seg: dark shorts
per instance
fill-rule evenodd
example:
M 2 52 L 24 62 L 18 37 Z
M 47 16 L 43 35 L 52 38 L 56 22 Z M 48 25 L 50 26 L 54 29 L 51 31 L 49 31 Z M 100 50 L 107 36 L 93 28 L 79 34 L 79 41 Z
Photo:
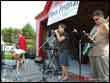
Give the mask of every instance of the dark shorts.
M 67 49 L 63 49 L 63 50 L 59 58 L 60 65 L 64 65 L 68 66 L 68 62 L 69 54 L 69 50 Z

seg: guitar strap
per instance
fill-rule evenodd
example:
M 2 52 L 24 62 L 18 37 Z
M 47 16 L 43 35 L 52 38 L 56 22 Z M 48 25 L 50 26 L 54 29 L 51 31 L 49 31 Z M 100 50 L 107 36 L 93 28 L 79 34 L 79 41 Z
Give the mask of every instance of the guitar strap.
M 91 47 L 92 49 L 94 45 L 90 43 L 86 43 L 88 44 L 85 44 L 83 52 L 83 55 L 88 55 L 90 51 Z M 96 26 L 94 26 L 90 33 L 90 36 L 93 38 L 95 38 L 96 34 Z

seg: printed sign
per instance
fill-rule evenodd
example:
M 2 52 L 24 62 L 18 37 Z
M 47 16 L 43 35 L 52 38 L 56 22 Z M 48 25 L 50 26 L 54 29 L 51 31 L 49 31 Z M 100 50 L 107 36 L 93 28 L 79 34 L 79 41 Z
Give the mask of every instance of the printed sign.
M 65 1 L 63 4 L 59 5 L 53 9 L 51 11 L 50 9 L 48 21 L 47 25 L 50 25 L 54 23 L 62 20 L 69 17 L 76 15 L 78 10 L 79 5 L 79 1 Z

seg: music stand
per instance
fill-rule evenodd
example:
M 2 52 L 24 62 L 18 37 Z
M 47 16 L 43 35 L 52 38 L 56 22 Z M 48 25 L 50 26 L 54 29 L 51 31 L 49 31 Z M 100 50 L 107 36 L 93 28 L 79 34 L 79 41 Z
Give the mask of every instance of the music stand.
M 79 52 L 79 79 L 81 82 L 80 77 L 82 73 L 81 70 L 82 70 L 81 63 L 82 60 L 81 57 L 82 59 L 81 55 L 82 51 L 81 50 L 81 46 L 82 42 L 85 42 L 85 40 L 91 43 L 93 43 L 91 39 L 89 39 L 85 31 L 76 31 L 78 32 L 74 31 L 77 33 L 78 37 L 78 44 L 79 48 L 78 46 Z M 76 30 L 76 29 L 75 28 L 75 30 Z

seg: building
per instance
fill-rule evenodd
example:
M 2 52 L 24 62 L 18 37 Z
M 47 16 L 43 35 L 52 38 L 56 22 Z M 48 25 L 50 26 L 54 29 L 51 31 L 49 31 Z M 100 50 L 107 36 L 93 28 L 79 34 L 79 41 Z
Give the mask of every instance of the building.
M 89 31 L 93 28 L 94 24 L 93 20 L 91 19 L 91 15 L 94 10 L 99 9 L 103 10 L 105 14 L 105 19 L 108 15 L 108 2 L 106 1 L 79 1 L 81 2 L 77 1 L 75 2 L 73 1 L 47 1 L 46 5 L 44 9 L 44 11 L 42 11 L 39 15 L 35 17 L 36 21 L 37 29 L 36 28 L 37 32 L 36 30 L 37 39 L 36 43 L 37 49 L 36 53 L 38 57 L 43 57 L 43 55 L 46 55 L 42 47 L 39 51 L 40 46 L 44 43 L 47 37 L 46 32 L 47 34 L 48 29 L 55 28 L 57 28 L 57 25 L 60 23 L 64 23 L 68 26 L 67 31 L 70 33 L 72 33 L 71 36 L 71 37 L 75 36 L 72 32 L 74 29 L 75 28 L 80 31 L 84 30 L 89 33 L 91 32 Z M 78 60 L 79 60 L 79 48 L 78 48 L 79 46 L 78 39 L 76 40 L 72 39 L 74 43 L 72 43 L 73 47 L 74 47 L 73 51 L 73 55 L 75 55 L 75 59 Z M 82 59 L 82 63 L 88 63 L 88 56 L 82 56 L 81 59 Z M 82 47 L 83 49 L 83 44 Z
M 65 4 L 65 8 L 64 6 L 65 9 L 63 9 L 62 10 L 62 16 L 63 14 L 63 12 L 69 13 L 68 12 L 67 10 L 69 9 L 66 10 L 67 7 L 68 9 L 69 5 L 68 3 L 66 6 L 65 2 L 67 1 L 47 1 L 47 2 L 44 9 L 39 15 L 35 17 L 36 21 L 36 27 L 37 27 L 36 31 L 37 29 L 36 33 L 37 37 L 36 42 L 36 55 L 40 57 L 41 56 L 42 58 L 43 53 L 43 49 L 41 48 L 40 50 L 39 48 L 43 43 L 43 39 L 45 40 L 46 37 L 43 38 L 43 36 L 47 36 L 45 35 L 46 33 L 46 29 L 45 31 L 46 27 L 50 28 L 48 27 L 57 28 L 55 27 L 59 24 L 58 23 L 62 22 L 67 24 L 69 28 L 68 29 L 69 31 L 73 30 L 72 26 L 70 25 L 74 25 L 74 27 L 79 29 L 80 26 L 80 29 L 84 29 L 85 30 L 89 33 L 92 28 L 94 24 L 92 20 L 91 19 L 91 14 L 94 10 L 99 9 L 103 10 L 105 12 L 105 16 L 107 17 L 108 11 L 108 2 L 106 1 L 85 1 L 87 2 L 83 1 L 84 2 L 80 1 L 79 3 L 78 10 L 76 15 L 72 14 L 68 14 L 68 16 L 65 15 L 64 19 L 63 16 L 62 17 L 63 18 L 59 18 L 56 16 L 60 16 L 59 12 L 58 14 L 57 12 L 55 17 L 55 13 L 54 9 L 55 10 L 59 9 L 57 8 L 58 6 L 61 10 L 61 5 L 64 4 Z M 70 9 L 71 11 L 72 6 Z M 51 15 L 49 13 L 51 12 Z M 53 15 L 54 17 L 51 17 Z M 48 23 L 51 22 L 51 24 Z M 73 2 L 75 1 L 70 1 Z M 52 19 L 54 20 L 49 20 Z M 86 2 L 86 6 L 85 4 Z M 52 11 L 53 11 L 54 11 L 53 13 Z M 71 3 L 70 4 L 71 6 Z M 73 4 L 74 6 L 74 3 Z

